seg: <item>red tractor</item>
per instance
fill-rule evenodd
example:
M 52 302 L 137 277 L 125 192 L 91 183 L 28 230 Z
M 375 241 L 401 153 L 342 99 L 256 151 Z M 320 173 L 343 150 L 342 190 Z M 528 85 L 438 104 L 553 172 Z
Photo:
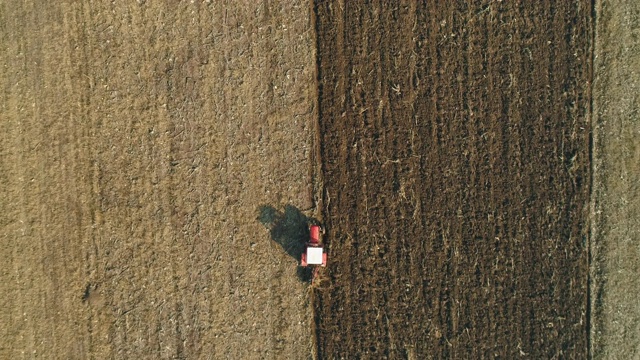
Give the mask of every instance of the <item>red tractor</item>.
M 309 227 L 310 233 L 310 238 L 309 242 L 307 242 L 305 251 L 302 253 L 301 260 L 301 266 L 306 267 L 310 265 L 317 265 L 325 267 L 327 263 L 327 254 L 324 250 L 321 235 L 325 233 L 321 226 L 317 225 L 312 225 Z

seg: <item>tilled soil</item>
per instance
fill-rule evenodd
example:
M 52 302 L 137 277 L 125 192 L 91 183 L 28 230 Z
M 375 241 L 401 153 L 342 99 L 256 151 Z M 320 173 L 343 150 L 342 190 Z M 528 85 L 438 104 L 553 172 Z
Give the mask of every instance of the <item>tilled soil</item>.
M 592 13 L 590 1 L 554 2 L 503 2 L 414 4 L 404 5 L 349 1 L 317 3 L 320 98 L 320 121 L 325 192 L 325 218 L 330 246 L 330 265 L 314 299 L 321 358 L 517 358 L 586 358 L 588 345 L 588 207 L 590 184 L 589 156 Z
M 309 218 L 322 219 L 316 205 L 323 205 L 331 257 L 314 294 L 319 358 L 582 358 L 633 357 L 638 354 L 637 259 L 637 145 L 637 4 L 624 0 L 600 0 L 593 2 L 477 2 L 473 4 L 366 4 L 362 1 L 316 2 L 321 128 L 316 128 L 314 25 L 308 2 L 267 2 L 248 7 L 246 3 L 194 1 L 176 5 L 152 2 L 0 2 L 0 358 L 311 358 L 315 348 L 305 274 L 295 270 Z M 594 129 L 589 126 L 592 56 L 595 62 Z M 589 173 L 589 132 L 593 130 L 593 173 Z M 593 177 L 591 221 L 585 211 Z M 587 283 L 592 287 L 589 319 Z M 586 278 L 591 254 L 591 279 Z

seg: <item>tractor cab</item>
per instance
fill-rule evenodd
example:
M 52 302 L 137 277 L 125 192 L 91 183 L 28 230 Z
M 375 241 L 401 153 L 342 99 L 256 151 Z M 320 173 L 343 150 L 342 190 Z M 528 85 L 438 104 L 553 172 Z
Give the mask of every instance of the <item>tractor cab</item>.
M 327 260 L 327 255 L 324 249 L 321 236 L 325 231 L 318 225 L 312 225 L 309 227 L 310 233 L 310 238 L 308 243 L 307 241 L 305 250 L 302 254 L 301 259 L 301 266 L 305 267 L 311 265 L 326 266 Z

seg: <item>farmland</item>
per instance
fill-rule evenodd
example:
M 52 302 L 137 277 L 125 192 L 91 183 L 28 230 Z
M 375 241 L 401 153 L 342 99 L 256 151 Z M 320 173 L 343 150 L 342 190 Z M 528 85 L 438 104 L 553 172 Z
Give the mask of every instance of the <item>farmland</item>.
M 310 309 L 306 286 L 296 275 L 296 262 L 269 236 L 269 229 L 257 220 L 262 205 L 281 211 L 289 205 L 314 217 L 313 168 L 316 102 L 314 36 L 310 6 L 305 2 L 249 6 L 235 2 L 164 4 L 153 2 L 2 2 L 0 9 L 0 65 L 2 120 L 0 124 L 1 227 L 0 318 L 0 358 L 224 358 L 307 358 L 313 352 Z
M 638 216 L 638 164 L 639 4 L 627 0 L 512 2 L 502 1 L 456 2 L 273 1 L 107 2 L 0 1 L 0 358 L 314 359 L 633 358 L 640 354 Z M 313 286 L 297 265 L 310 222 L 321 222 L 327 231 L 329 263 Z
M 318 294 L 319 347 L 326 358 L 340 358 L 359 351 L 370 358 L 515 358 L 525 354 L 534 358 L 587 357 L 589 169 L 591 13 L 588 2 L 464 5 L 444 1 L 432 6 L 415 5 L 392 7 L 381 3 L 369 6 L 351 0 L 340 7 L 327 2 L 318 8 L 320 116 L 324 178 L 326 189 L 325 218 L 331 241 L 332 264 L 327 275 L 332 288 Z

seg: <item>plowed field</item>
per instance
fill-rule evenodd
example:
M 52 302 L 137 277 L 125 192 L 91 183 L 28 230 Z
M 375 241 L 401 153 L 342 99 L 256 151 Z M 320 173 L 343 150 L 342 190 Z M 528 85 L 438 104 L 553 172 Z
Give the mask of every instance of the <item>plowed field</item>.
M 443 2 L 405 6 L 386 2 L 347 1 L 340 3 L 324 2 L 317 5 L 320 94 L 320 121 L 325 189 L 325 216 L 332 261 L 316 299 L 319 346 L 322 358 L 360 357 L 369 358 L 514 358 L 527 355 L 531 358 L 585 358 L 587 352 L 588 207 L 590 186 L 589 156 L 592 13 L 590 1 L 554 2 L 496 2 L 472 4 Z
M 367 2 L 363 0 L 313 1 L 66 1 L 0 0 L 0 358 L 64 359 L 344 359 L 637 358 L 640 351 L 639 267 L 640 165 L 638 106 L 640 102 L 640 5 L 634 0 Z M 310 270 L 297 266 L 311 221 L 325 223 L 330 261 L 310 291 Z

